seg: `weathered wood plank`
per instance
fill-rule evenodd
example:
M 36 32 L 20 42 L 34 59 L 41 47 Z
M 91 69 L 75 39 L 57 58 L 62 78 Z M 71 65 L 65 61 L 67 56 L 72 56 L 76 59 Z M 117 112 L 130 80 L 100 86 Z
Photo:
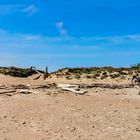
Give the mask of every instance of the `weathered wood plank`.
M 3 90 L 5 91 L 0 91 L 0 94 L 11 93 L 13 93 L 17 91 L 15 90 Z

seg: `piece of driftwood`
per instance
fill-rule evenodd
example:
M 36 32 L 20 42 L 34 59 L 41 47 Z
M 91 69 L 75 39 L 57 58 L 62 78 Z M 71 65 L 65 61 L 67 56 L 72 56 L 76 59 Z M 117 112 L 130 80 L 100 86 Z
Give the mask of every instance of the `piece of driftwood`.
M 96 83 L 92 84 L 80 84 L 79 87 L 82 88 L 94 88 L 98 87 L 103 88 L 116 89 L 130 88 L 131 88 L 135 87 L 131 84 L 124 84 L 120 85 L 114 84 L 105 84 Z
M 16 90 L 3 90 L 5 91 L 0 91 L 0 95 L 12 96 L 16 94 Z
M 5 86 L 1 86 L 0 89 L 6 89 L 6 87 Z
M 29 85 L 25 85 L 22 84 L 18 85 L 11 85 L 11 88 L 18 89 L 28 89 L 29 87 Z
M 64 91 L 70 91 L 76 94 L 78 94 L 82 95 L 88 92 L 84 90 L 81 90 L 79 87 L 79 85 L 65 84 L 58 84 L 57 87 L 62 89 Z
M 70 88 L 63 87 L 62 90 L 66 91 L 70 91 L 77 94 L 82 95 L 86 94 L 87 92 L 88 91 L 82 90 L 81 91 L 78 87 L 78 89 Z
M 32 87 L 35 89 L 45 89 L 56 88 L 58 86 L 54 83 L 46 83 L 46 85 L 39 85 Z
M 31 90 L 25 89 L 21 89 L 19 92 L 23 94 L 28 94 L 33 93 Z
M 32 80 L 37 80 L 42 76 L 40 75 L 35 78 Z
M 49 74 L 48 71 L 48 67 L 46 66 L 45 72 L 43 76 L 44 81 L 46 78 L 48 78 Z
M 76 88 L 74 89 L 79 88 L 79 85 L 75 85 L 67 84 L 58 84 L 58 88 Z
M 15 90 L 3 90 L 5 91 L 0 91 L 0 94 L 13 93 L 17 91 Z

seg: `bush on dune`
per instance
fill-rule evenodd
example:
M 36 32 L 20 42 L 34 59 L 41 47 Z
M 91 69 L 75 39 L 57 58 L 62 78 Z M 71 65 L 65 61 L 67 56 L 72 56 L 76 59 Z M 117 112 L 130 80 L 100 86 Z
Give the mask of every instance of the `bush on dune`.
M 38 74 L 37 73 L 35 70 L 28 68 L 26 69 L 14 67 L 0 67 L 0 73 L 5 75 L 9 75 L 15 77 L 26 77 L 30 76 L 34 74 Z

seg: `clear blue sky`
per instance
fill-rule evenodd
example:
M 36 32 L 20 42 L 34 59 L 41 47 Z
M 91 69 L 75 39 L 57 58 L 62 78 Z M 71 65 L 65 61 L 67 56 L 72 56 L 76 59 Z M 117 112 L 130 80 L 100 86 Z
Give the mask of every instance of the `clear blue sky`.
M 42 69 L 48 66 L 50 71 L 65 67 L 78 67 L 101 66 L 113 66 L 117 67 L 122 66 L 130 66 L 139 62 L 140 62 L 140 0 L 1 0 L 0 3 L 0 66 L 11 66 L 28 67 L 32 65 Z

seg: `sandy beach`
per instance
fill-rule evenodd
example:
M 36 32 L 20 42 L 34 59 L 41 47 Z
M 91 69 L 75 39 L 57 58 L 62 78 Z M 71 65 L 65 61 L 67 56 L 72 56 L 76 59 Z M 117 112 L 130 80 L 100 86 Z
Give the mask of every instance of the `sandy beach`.
M 47 78 L 45 81 L 41 79 L 34 81 L 33 78 L 37 75 L 26 78 L 16 78 L 4 75 L 0 75 L 1 81 L 1 87 L 0 92 L 6 89 L 1 88 L 4 86 L 17 85 L 23 84 L 24 85 L 30 85 L 30 87 L 33 92 L 29 94 L 23 94 L 18 91 L 21 89 L 16 89 L 16 92 L 11 93 L 7 94 L 0 94 L 0 140 L 13 140 L 17 139 L 22 140 L 30 140 L 28 139 L 37 140 L 105 140 L 136 140 L 140 139 L 140 102 L 139 89 L 133 88 L 114 89 L 95 87 L 97 88 L 89 88 L 83 89 L 88 91 L 88 93 L 81 95 L 76 94 L 68 91 L 64 91 L 60 89 L 52 87 L 53 88 L 32 88 L 38 85 L 47 85 L 49 80 Z M 59 79 L 51 79 L 51 83 L 56 82 L 56 84 L 62 81 L 62 83 L 70 83 L 67 80 L 63 81 Z

